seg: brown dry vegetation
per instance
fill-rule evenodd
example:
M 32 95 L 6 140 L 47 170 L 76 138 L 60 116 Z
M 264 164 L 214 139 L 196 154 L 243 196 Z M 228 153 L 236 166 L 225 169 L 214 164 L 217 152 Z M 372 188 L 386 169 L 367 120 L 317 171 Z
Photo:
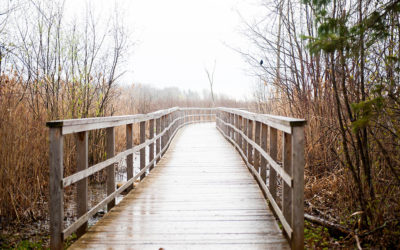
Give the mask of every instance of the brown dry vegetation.
M 253 107 L 257 111 L 304 118 L 308 121 L 306 129 L 306 157 L 305 184 L 306 212 L 327 221 L 344 226 L 348 233 L 343 235 L 343 240 L 339 240 L 335 234 L 326 234 L 328 245 L 332 247 L 342 244 L 348 244 L 359 247 L 399 247 L 400 223 L 399 219 L 400 209 L 400 140 L 399 41 L 400 34 L 399 15 L 399 3 L 395 1 L 282 1 L 265 2 L 266 12 L 271 15 L 263 21 L 245 24 L 247 35 L 257 51 L 257 55 L 242 53 L 253 67 L 255 72 L 260 78 L 260 83 L 253 89 L 256 102 Z M 274 26 L 269 26 L 270 20 L 276 21 Z M 264 59 L 264 63 L 260 66 L 260 58 Z M 318 244 L 309 246 L 324 247 Z
M 214 96 L 215 106 L 248 107 L 253 111 L 305 118 L 307 122 L 306 131 L 305 204 L 307 213 L 345 227 L 349 234 L 338 235 L 334 230 L 315 231 L 315 224 L 307 224 L 306 243 L 308 247 L 353 247 L 358 243 L 364 247 L 400 248 L 400 137 L 399 42 L 400 36 L 399 3 L 390 1 L 353 1 L 349 11 L 344 1 L 326 2 L 328 16 L 335 17 L 341 28 L 352 34 L 354 40 L 334 32 L 344 43 L 333 42 L 318 32 L 318 8 L 309 1 L 305 4 L 294 1 L 272 1 L 265 5 L 277 25 L 264 30 L 263 22 L 247 25 L 247 35 L 259 53 L 255 56 L 243 53 L 261 80 L 254 90 L 255 103 L 239 103 L 224 96 Z M 86 23 L 67 25 L 62 22 L 62 8 L 56 3 L 50 7 L 37 0 L 40 5 L 29 8 L 25 27 L 14 27 L 28 31 L 9 37 L 0 14 L 0 156 L 0 221 L 3 227 L 15 222 L 22 223 L 47 220 L 48 178 L 48 132 L 44 123 L 49 120 L 143 113 L 176 106 L 190 106 L 211 107 L 213 102 L 211 96 L 201 96 L 195 92 L 187 92 L 174 88 L 158 89 L 144 85 L 120 86 L 117 81 L 122 56 L 128 47 L 123 27 L 116 23 L 106 34 L 98 34 L 94 20 L 88 17 Z M 104 131 L 99 130 L 89 134 L 89 165 L 96 163 L 104 159 Z M 74 140 L 72 135 L 65 138 L 64 166 L 66 176 L 75 171 Z M 121 127 L 116 130 L 117 152 L 125 147 L 125 129 Z M 99 37 L 111 40 L 109 47 L 98 44 Z M 104 174 L 98 173 L 91 181 L 104 182 Z M 375 20 L 368 19 L 379 9 L 381 16 Z M 382 23 L 381 27 L 370 26 L 373 20 Z M 298 22 L 301 13 L 306 22 Z M 259 58 L 264 58 L 264 64 L 260 66 Z M 383 29 L 390 32 L 376 35 Z M 309 39 L 301 39 L 301 35 L 308 35 Z M 135 127 L 135 139 L 139 130 Z M 48 50 L 54 51 L 49 58 Z M 0 236 L 0 248 L 3 240 Z

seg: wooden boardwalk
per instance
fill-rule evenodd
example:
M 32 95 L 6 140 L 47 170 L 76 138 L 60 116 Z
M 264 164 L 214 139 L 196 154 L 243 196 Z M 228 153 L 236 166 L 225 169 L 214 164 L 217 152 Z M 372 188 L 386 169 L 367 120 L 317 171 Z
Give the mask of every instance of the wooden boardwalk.
M 201 123 L 184 127 L 179 131 L 170 147 L 156 167 L 144 180 L 82 237 L 69 248 L 72 249 L 92 248 L 99 249 L 120 248 L 143 249 L 286 249 L 290 248 L 265 200 L 257 184 L 239 155 L 231 144 L 227 142 L 215 127 L 215 123 Z

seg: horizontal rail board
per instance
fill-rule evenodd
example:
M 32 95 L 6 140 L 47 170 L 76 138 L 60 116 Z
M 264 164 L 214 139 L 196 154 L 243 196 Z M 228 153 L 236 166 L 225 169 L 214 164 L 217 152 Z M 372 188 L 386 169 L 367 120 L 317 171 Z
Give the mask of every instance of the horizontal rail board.
M 177 121 L 185 118 L 190 116 L 183 116 L 177 118 L 166 128 L 159 134 L 152 138 L 147 140 L 143 143 L 136 146 L 132 148 L 119 153 L 113 157 L 92 166 L 86 169 L 73 174 L 67 177 L 63 178 L 62 185 L 64 188 L 73 184 L 89 176 L 93 175 L 93 174 L 102 170 L 108 166 L 112 164 L 116 163 L 124 158 L 128 155 L 132 154 L 149 145 L 153 143 L 167 132 Z M 199 116 L 210 116 L 210 114 L 200 114 Z
M 292 134 L 291 127 L 304 125 L 307 122 L 303 119 L 292 118 L 265 114 L 258 114 L 249 112 L 244 110 L 227 108 L 222 107 L 216 108 L 183 108 L 175 107 L 170 109 L 162 110 L 147 114 L 141 114 L 121 116 L 102 117 L 77 119 L 61 120 L 50 121 L 45 124 L 49 127 L 62 127 L 62 133 L 63 135 L 80 132 L 124 125 L 132 123 L 136 123 L 152 119 L 156 119 L 176 111 L 197 111 L 201 110 L 206 111 L 214 111 L 218 110 L 242 116 L 245 118 L 261 122 L 278 129 L 290 134 Z
M 219 107 L 218 110 L 234 114 L 239 115 L 247 119 L 248 119 L 261 122 L 275 128 L 290 134 L 292 133 L 292 129 L 290 128 L 297 126 L 301 126 L 305 125 L 307 120 L 294 118 L 279 116 L 264 114 L 260 114 L 252 113 L 247 111 L 235 109 Z
M 105 128 L 118 126 L 145 121 L 152 119 L 157 119 L 163 116 L 171 113 L 177 111 L 188 111 L 193 110 L 197 111 L 199 110 L 210 111 L 215 110 L 212 108 L 181 108 L 175 107 L 170 109 L 162 110 L 147 114 L 140 114 L 121 116 L 101 117 L 91 118 L 75 119 L 48 121 L 45 126 L 52 127 L 61 127 L 63 135 L 85 131 Z M 202 114 L 198 114 L 197 116 Z

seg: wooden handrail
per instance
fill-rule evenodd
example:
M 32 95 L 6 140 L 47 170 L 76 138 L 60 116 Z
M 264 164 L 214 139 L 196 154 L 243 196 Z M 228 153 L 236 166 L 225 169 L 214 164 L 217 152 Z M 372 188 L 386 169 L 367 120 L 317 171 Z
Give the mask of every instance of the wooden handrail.
M 117 195 L 133 187 L 134 181 L 145 179 L 146 173 L 152 169 L 165 153 L 178 130 L 188 124 L 201 121 L 213 121 L 215 117 L 217 127 L 224 137 L 235 146 L 272 206 L 292 244 L 293 249 L 303 248 L 304 209 L 303 201 L 304 191 L 304 130 L 305 120 L 285 117 L 251 113 L 240 109 L 224 108 L 183 108 L 176 107 L 147 114 L 94 118 L 50 121 L 46 124 L 50 131 L 50 235 L 51 239 L 50 244 L 51 249 L 63 249 L 63 240 L 74 232 L 80 236 L 86 231 L 89 218 L 106 205 L 110 210 L 113 206 Z M 114 178 L 107 178 L 107 197 L 89 210 L 87 205 L 88 177 L 103 169 L 107 169 L 107 175 Z M 88 167 L 88 130 L 106 129 L 106 143 L 107 159 L 92 166 Z M 77 201 L 78 219 L 67 228 L 63 227 L 63 189 L 77 182 Z M 69 176 L 63 177 L 63 136 L 69 134 L 75 134 L 77 142 L 77 172 Z M 121 187 L 116 190 L 114 176 L 115 169 L 114 165 L 125 158 L 127 163 L 127 182 Z M 126 150 L 115 155 L 115 127 L 126 125 Z M 283 188 L 282 211 L 278 205 L 276 199 L 277 193 L 276 180 L 278 174 L 283 180 Z M 133 153 L 141 151 L 140 172 L 133 177 Z M 282 164 L 277 162 L 277 130 L 282 131 Z M 132 139 L 134 123 L 140 123 L 140 145 L 133 146 Z M 150 150 L 148 157 L 144 148 L 151 145 L 156 146 L 155 152 Z M 145 138 L 147 121 L 151 130 L 149 140 Z M 269 165 L 269 184 L 267 188 L 266 170 Z M 270 151 L 267 152 L 267 140 L 269 144 Z M 144 159 L 149 158 L 147 166 Z
M 213 121 L 215 116 L 215 109 L 211 108 L 174 108 L 153 112 L 155 113 L 123 116 L 51 121 L 46 124 L 50 130 L 50 199 L 49 203 L 50 219 L 50 249 L 63 249 L 63 240 L 76 231 L 79 237 L 87 230 L 87 221 L 99 210 L 106 205 L 110 210 L 114 205 L 116 196 L 126 190 L 132 187 L 134 182 L 139 179 L 143 180 L 147 171 L 152 169 L 168 148 L 177 131 L 185 125 L 197 122 Z M 87 163 L 88 143 L 88 131 L 92 129 L 106 129 L 106 149 L 108 158 L 104 161 L 89 167 Z M 88 211 L 87 198 L 88 177 L 103 169 L 107 169 L 107 176 L 113 176 L 113 178 L 107 178 L 107 197 Z M 76 135 L 77 145 L 78 172 L 66 177 L 63 176 L 63 136 L 72 133 Z M 63 227 L 63 188 L 77 182 L 77 201 L 78 219 L 67 228 Z M 133 123 L 140 123 L 141 144 L 133 147 L 131 138 L 127 138 L 127 150 L 115 155 L 115 142 L 114 127 L 126 125 L 127 135 L 133 137 Z M 114 164 L 127 157 L 127 166 L 129 174 L 127 182 L 115 191 Z M 141 152 L 140 172 L 133 177 L 133 155 L 137 151 Z M 148 165 L 145 165 L 146 151 L 145 146 L 156 145 L 156 154 L 150 150 Z M 146 129 L 146 122 L 149 122 L 149 128 L 153 130 L 150 134 L 150 138 L 145 141 Z M 156 130 L 154 136 L 154 124 L 156 124 Z
M 242 157 L 250 171 L 258 182 L 261 189 L 269 201 L 272 208 L 279 219 L 291 243 L 292 249 L 304 249 L 304 130 L 305 120 L 285 117 L 251 113 L 246 111 L 226 108 L 217 108 L 216 121 L 217 128 L 227 140 L 234 145 Z M 277 164 L 277 147 L 278 129 L 282 134 L 282 164 Z M 277 202 L 277 173 L 282 179 L 282 211 Z M 269 166 L 268 187 L 266 174 L 267 166 Z M 269 151 L 266 149 L 269 141 Z

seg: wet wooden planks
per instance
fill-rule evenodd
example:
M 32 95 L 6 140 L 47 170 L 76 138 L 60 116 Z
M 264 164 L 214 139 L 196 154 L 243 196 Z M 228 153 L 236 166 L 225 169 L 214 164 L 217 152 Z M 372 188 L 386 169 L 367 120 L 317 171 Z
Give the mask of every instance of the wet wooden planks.
M 155 168 L 136 189 L 132 191 L 115 207 L 83 236 L 69 248 L 71 249 L 94 248 L 167 249 L 289 249 L 289 245 L 279 229 L 273 216 L 268 208 L 265 200 L 255 181 L 238 154 L 216 129 L 214 123 L 202 123 L 184 127 L 177 135 L 167 152 Z

